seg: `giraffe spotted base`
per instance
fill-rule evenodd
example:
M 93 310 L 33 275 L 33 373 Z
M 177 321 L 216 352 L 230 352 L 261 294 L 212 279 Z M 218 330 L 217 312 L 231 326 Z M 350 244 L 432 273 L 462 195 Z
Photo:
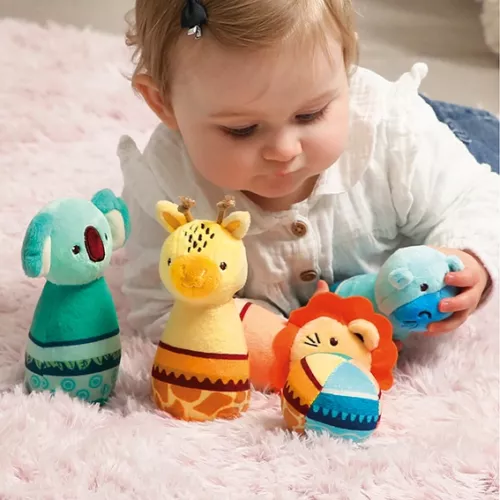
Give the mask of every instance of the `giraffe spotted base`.
M 238 391 L 214 391 L 197 388 L 184 387 L 157 380 L 153 378 L 152 383 L 152 391 L 154 402 L 158 408 L 170 414 L 174 417 L 179 419 L 191 421 L 205 421 L 217 419 L 233 419 L 238 417 L 249 408 L 250 398 L 250 390 Z

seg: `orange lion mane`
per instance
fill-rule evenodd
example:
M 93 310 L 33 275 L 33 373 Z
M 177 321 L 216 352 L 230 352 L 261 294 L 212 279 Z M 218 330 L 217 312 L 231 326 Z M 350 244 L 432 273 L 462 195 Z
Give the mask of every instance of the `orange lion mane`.
M 363 297 L 355 297 L 343 298 L 331 292 L 314 295 L 307 305 L 292 311 L 286 326 L 277 334 L 273 342 L 274 362 L 271 372 L 271 386 L 276 390 L 281 390 L 284 386 L 289 372 L 291 349 L 294 341 L 300 329 L 308 323 L 320 317 L 328 317 L 336 320 L 345 325 L 356 319 L 364 319 L 375 325 L 378 331 L 380 339 L 378 347 L 371 352 L 372 358 L 371 372 L 382 390 L 389 390 L 394 383 L 393 372 L 398 356 L 398 350 L 392 339 L 392 326 L 389 320 L 384 316 L 375 312 L 370 301 Z

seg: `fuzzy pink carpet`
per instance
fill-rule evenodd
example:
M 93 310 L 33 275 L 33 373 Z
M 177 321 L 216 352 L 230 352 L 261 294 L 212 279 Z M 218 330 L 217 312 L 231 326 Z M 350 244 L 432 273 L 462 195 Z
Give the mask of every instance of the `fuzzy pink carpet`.
M 116 257 L 109 276 L 122 319 L 124 355 L 116 396 L 105 411 L 63 397 L 27 396 L 22 393 L 20 363 L 33 309 L 43 283 L 23 277 L 19 255 L 24 231 L 31 217 L 50 199 L 70 195 L 89 197 L 102 186 L 120 190 L 121 180 L 115 150 L 120 134 L 129 133 L 142 144 L 156 121 L 131 91 L 121 72 L 128 72 L 128 55 L 119 38 L 52 25 L 47 28 L 2 19 L 0 29 L 0 500 L 177 498 L 182 499 L 370 499 L 481 500 L 498 498 L 499 394 L 499 352 L 498 296 L 462 329 L 441 340 L 419 339 L 401 358 L 396 387 L 385 398 L 383 421 L 376 436 L 360 447 L 321 436 L 301 440 L 283 431 L 277 398 L 255 393 L 250 412 L 238 421 L 205 424 L 180 423 L 154 411 L 149 399 L 149 372 L 155 346 L 149 341 L 132 335 L 124 320 L 124 299 L 120 292 L 122 258 Z

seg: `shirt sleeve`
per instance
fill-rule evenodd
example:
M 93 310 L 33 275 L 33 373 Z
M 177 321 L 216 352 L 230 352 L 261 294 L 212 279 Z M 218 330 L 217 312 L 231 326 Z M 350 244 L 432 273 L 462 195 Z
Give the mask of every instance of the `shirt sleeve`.
M 499 215 L 499 176 L 487 165 L 479 164 L 464 145 L 447 126 L 439 121 L 430 106 L 415 92 L 398 92 L 393 101 L 396 105 L 386 123 L 386 138 L 389 149 L 389 181 L 399 230 L 415 244 L 425 244 L 459 249 L 472 253 L 484 264 L 495 287 L 498 279 Z
M 166 289 L 161 281 L 159 273 L 159 258 L 162 244 L 168 235 L 161 225 L 152 217 L 144 211 L 134 197 L 129 187 L 125 187 L 123 197 L 128 206 L 130 212 L 132 232 L 126 246 L 127 263 L 125 264 L 123 291 L 128 298 L 130 311 L 128 318 L 129 323 L 133 329 L 150 338 L 156 338 L 160 337 L 173 304 L 172 296 Z

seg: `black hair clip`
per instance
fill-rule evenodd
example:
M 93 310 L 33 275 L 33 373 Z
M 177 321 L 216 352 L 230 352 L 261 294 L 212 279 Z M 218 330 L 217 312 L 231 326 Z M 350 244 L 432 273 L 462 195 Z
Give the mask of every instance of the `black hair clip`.
M 199 0 L 187 0 L 186 4 L 182 12 L 181 19 L 181 26 L 188 29 L 188 35 L 194 35 L 196 39 L 201 38 L 202 33 L 201 26 L 207 23 L 207 12 L 204 6 L 200 2 Z

